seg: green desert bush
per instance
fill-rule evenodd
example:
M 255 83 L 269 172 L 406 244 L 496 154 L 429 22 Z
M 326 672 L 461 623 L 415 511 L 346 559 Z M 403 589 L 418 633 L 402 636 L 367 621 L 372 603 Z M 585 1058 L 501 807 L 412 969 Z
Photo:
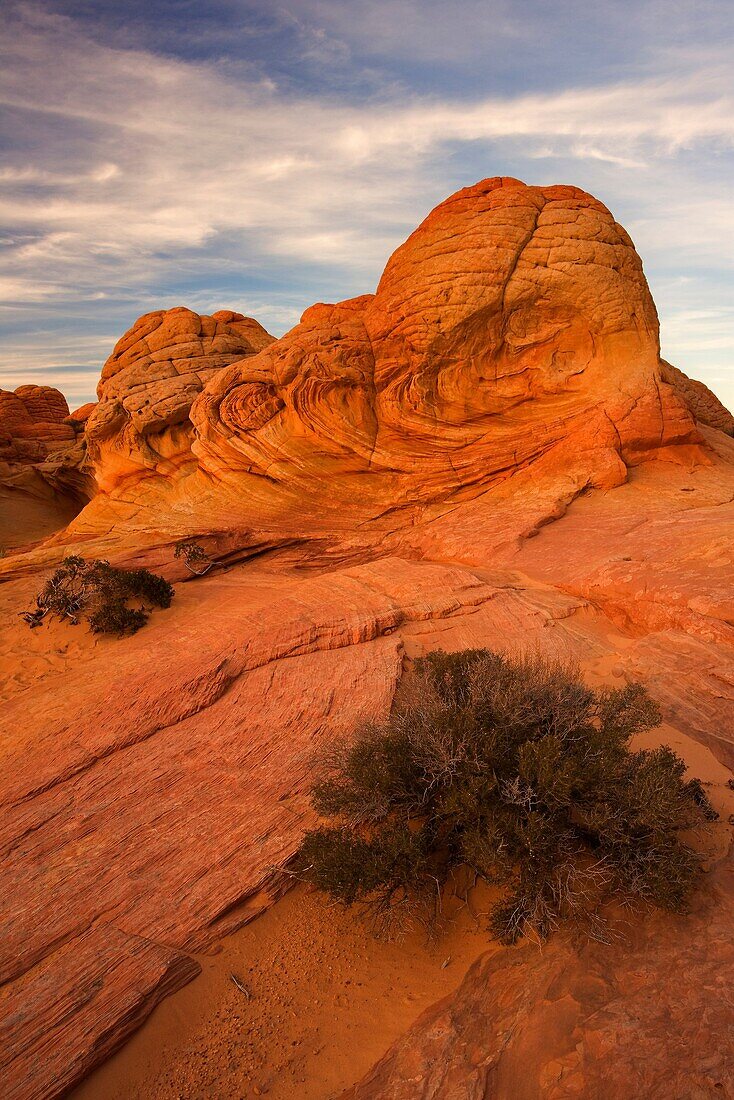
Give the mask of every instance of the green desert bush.
M 93 632 L 119 635 L 132 634 L 145 624 L 153 607 L 169 607 L 174 591 L 172 586 L 163 578 L 145 569 L 122 570 L 114 567 L 104 560 L 86 561 L 83 557 L 72 556 L 65 559 L 45 584 L 36 598 L 36 605 L 33 610 L 23 613 L 23 618 L 32 628 L 38 626 L 48 614 L 77 625 L 81 618 L 86 617 Z
M 607 897 L 640 898 L 675 912 L 684 909 L 699 872 L 699 860 L 679 834 L 715 814 L 699 781 L 684 781 L 685 764 L 668 747 L 631 751 L 631 736 L 660 724 L 658 708 L 640 684 L 594 691 L 585 685 L 577 671 L 537 657 L 512 659 L 481 649 L 454 654 L 432 653 L 417 662 L 413 678 L 386 722 L 365 726 L 327 752 L 322 777 L 312 792 L 314 808 L 327 822 L 306 834 L 296 860 L 296 873 L 346 906 L 357 905 L 371 917 L 378 931 L 386 931 L 397 916 L 431 920 L 445 884 L 462 869 L 505 890 L 490 915 L 491 930 L 502 942 L 511 943 L 527 932 L 544 939 L 565 919 L 584 923 L 591 935 L 602 935 L 598 908 Z

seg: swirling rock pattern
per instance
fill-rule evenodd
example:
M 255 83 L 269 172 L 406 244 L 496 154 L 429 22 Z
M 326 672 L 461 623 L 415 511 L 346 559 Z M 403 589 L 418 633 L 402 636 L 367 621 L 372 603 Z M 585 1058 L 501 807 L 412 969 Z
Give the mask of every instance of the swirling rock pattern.
M 329 494 L 403 502 L 431 500 L 497 483 L 572 436 L 614 449 L 621 459 L 615 477 L 624 480 L 624 463 L 633 463 L 655 446 L 696 441 L 694 420 L 687 406 L 660 374 L 657 314 L 631 240 L 601 203 L 574 187 L 529 187 L 514 179 L 496 177 L 461 191 L 437 207 L 390 259 L 375 294 L 306 310 L 300 325 L 256 357 L 217 374 L 194 403 L 191 415 L 197 434 L 195 450 L 204 469 L 225 478 L 227 471 L 248 471 L 305 491 L 329 484 Z
M 188 414 L 192 403 L 209 379 L 228 364 L 254 354 L 274 340 L 255 320 L 225 309 L 207 317 L 182 307 L 142 315 L 117 344 L 103 368 L 98 389 L 98 404 L 79 410 L 84 414 L 89 454 L 100 488 L 113 489 L 120 479 L 147 468 L 170 474 L 176 459 L 188 452 Z

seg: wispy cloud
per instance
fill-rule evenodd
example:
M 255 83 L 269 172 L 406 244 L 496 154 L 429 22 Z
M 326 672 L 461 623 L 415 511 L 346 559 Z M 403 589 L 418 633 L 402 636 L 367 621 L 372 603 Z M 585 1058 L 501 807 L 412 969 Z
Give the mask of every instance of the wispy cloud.
M 32 305 L 44 310 L 45 328 L 65 334 L 77 316 L 79 336 L 130 324 L 137 312 L 182 300 L 206 309 L 228 304 L 256 303 L 261 321 L 280 332 L 323 291 L 340 297 L 373 287 L 389 254 L 434 203 L 456 188 L 484 175 L 514 173 L 539 182 L 576 182 L 599 194 L 631 229 L 656 286 L 689 269 L 717 306 L 724 293 L 722 278 L 731 277 L 732 250 L 724 245 L 734 226 L 729 177 L 734 147 L 734 85 L 725 45 L 651 53 L 637 72 L 563 89 L 449 95 L 388 85 L 361 103 L 318 87 L 295 91 L 270 77 L 262 57 L 246 65 L 159 52 L 113 41 L 55 10 L 24 4 L 13 8 L 0 64 L 0 99 L 12 121 L 6 163 L 0 172 L 0 204 L 3 313 L 13 308 L 14 363 L 21 363 L 25 334 L 28 363 L 42 352 L 22 319 Z M 457 33 L 428 33 L 418 3 L 361 2 L 354 27 L 343 6 L 308 1 L 280 13 L 312 62 L 314 50 L 336 66 L 367 64 L 413 46 L 424 59 L 437 51 L 450 63 Z M 495 4 L 497 40 L 519 42 L 532 35 L 507 5 Z M 485 29 L 487 5 L 464 1 L 464 15 Z M 684 370 L 708 362 L 687 351 Z M 48 369 L 62 363 L 48 342 Z M 734 341 L 725 317 L 719 339 Z

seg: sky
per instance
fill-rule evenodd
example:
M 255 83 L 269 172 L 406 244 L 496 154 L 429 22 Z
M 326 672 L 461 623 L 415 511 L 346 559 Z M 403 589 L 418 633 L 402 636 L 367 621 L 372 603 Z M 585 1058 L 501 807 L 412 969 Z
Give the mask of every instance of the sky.
M 734 8 L 732 0 L 287 0 L 116 0 L 5 2 L 0 30 L 0 388 L 35 382 L 59 386 L 73 408 L 93 397 L 101 366 L 124 331 L 145 311 L 183 304 L 203 314 L 227 307 L 254 316 L 275 336 L 286 332 L 312 302 L 338 300 L 374 290 L 388 256 L 438 202 L 459 188 L 493 175 L 512 175 L 534 184 L 571 183 L 598 196 L 629 231 L 640 253 L 660 316 L 663 355 L 734 407 Z

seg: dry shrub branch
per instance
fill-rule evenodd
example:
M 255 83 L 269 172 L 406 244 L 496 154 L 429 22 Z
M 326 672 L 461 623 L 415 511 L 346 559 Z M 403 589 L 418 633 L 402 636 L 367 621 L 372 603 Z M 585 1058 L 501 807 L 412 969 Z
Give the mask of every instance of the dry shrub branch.
M 93 632 L 120 636 L 133 633 L 145 624 L 153 607 L 169 608 L 174 592 L 173 586 L 163 578 L 145 569 L 122 570 L 114 567 L 104 560 L 87 561 L 76 555 L 65 559 L 48 580 L 36 598 L 36 608 L 21 614 L 26 622 L 34 629 L 49 615 L 76 625 L 82 618 L 86 618 Z
M 174 549 L 174 557 L 182 560 L 189 572 L 196 576 L 203 576 L 212 569 L 214 563 L 204 548 L 197 542 L 185 539 L 178 542 Z
M 658 708 L 640 684 L 596 691 L 586 687 L 577 671 L 537 657 L 512 659 L 481 649 L 454 654 L 432 653 L 419 661 L 411 684 L 386 722 L 366 726 L 328 752 L 323 777 L 313 790 L 313 806 L 328 822 L 306 834 L 297 859 L 297 873 L 346 906 L 358 905 L 382 932 L 403 916 L 431 920 L 443 886 L 460 867 L 506 889 L 491 913 L 491 932 L 507 944 L 530 932 L 543 940 L 565 920 L 583 923 L 591 935 L 601 935 L 598 908 L 610 895 L 641 899 L 670 910 L 683 911 L 700 869 L 698 857 L 679 834 L 715 815 L 698 780 L 685 781 L 685 763 L 669 748 L 633 752 L 628 745 L 634 734 L 660 725 Z

